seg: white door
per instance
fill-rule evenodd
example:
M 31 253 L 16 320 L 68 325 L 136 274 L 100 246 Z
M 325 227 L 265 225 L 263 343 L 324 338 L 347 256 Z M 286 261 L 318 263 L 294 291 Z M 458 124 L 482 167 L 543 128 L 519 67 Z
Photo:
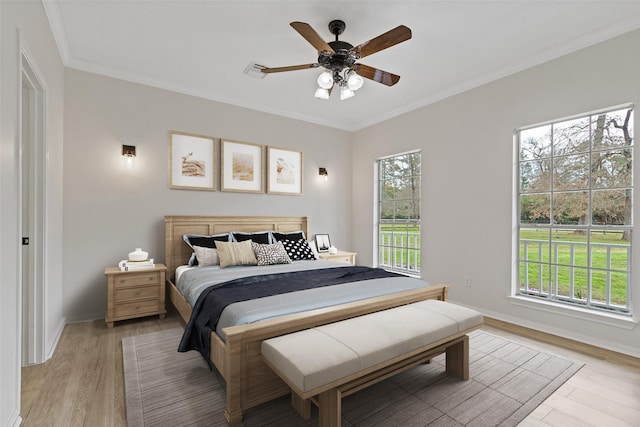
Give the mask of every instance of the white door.
M 22 365 L 42 363 L 46 360 L 44 340 L 45 326 L 44 321 L 45 305 L 44 294 L 45 286 L 44 269 L 45 257 L 44 244 L 45 228 L 45 187 L 44 182 L 46 162 L 46 147 L 45 134 L 46 91 L 33 65 L 23 49 L 22 54 L 20 125 L 20 165 L 21 169 L 20 178 L 22 241 L 15 244 L 22 245 L 21 259 L 22 319 Z

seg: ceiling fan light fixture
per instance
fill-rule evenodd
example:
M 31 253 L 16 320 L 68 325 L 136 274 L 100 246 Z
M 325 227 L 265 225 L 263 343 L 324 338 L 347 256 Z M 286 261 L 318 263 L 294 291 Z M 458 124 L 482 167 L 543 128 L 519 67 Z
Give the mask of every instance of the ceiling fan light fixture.
M 354 71 L 352 70 L 347 73 L 347 86 L 350 90 L 355 91 L 359 89 L 363 86 L 364 82 L 364 79 Z
M 353 90 L 346 86 L 345 86 L 341 88 L 340 96 L 340 100 L 345 100 L 354 96 L 355 94 Z
M 362 58 L 366 57 L 411 39 L 412 35 L 410 28 L 400 25 L 357 46 L 338 39 L 347 26 L 342 20 L 334 20 L 329 23 L 329 30 L 335 37 L 335 41 L 325 41 L 308 23 L 297 21 L 291 22 L 290 26 L 315 48 L 318 55 L 317 62 L 298 65 L 273 68 L 255 64 L 250 67 L 254 67 L 262 74 L 286 72 L 291 71 L 322 67 L 326 69 L 317 78 L 318 87 L 314 96 L 320 99 L 328 99 L 333 87 L 341 89 L 340 99 L 344 100 L 354 96 L 354 92 L 360 89 L 363 85 L 365 78 L 387 86 L 393 86 L 399 81 L 400 76 L 357 62 Z
M 329 99 L 329 91 L 320 87 L 318 88 L 317 88 L 315 92 L 314 97 L 318 99 L 325 99 L 323 100 Z
M 333 86 L 334 82 L 333 76 L 331 72 L 329 71 L 324 71 L 324 72 L 320 74 L 317 80 L 318 86 L 323 89 L 327 90 L 331 88 Z

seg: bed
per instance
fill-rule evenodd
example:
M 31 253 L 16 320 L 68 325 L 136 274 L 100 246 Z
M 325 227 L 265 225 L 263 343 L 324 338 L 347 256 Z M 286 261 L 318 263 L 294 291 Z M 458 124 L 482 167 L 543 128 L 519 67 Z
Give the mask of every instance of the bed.
M 224 328 L 225 340 L 213 331 L 210 338 L 210 361 L 226 382 L 226 402 L 225 417 L 230 425 L 241 424 L 243 411 L 289 393 L 290 389 L 263 361 L 260 349 L 262 341 L 285 334 L 381 310 L 427 299 L 447 300 L 448 285 L 432 285 L 420 288 L 279 317 L 248 324 Z M 308 238 L 308 216 L 165 216 L 165 261 L 167 269 L 169 299 L 183 319 L 188 322 L 192 313 L 192 306 L 176 287 L 174 275 L 177 267 L 187 264 L 193 250 L 183 241 L 183 234 L 211 235 L 233 231 L 252 232 L 267 230 L 284 233 L 302 230 Z

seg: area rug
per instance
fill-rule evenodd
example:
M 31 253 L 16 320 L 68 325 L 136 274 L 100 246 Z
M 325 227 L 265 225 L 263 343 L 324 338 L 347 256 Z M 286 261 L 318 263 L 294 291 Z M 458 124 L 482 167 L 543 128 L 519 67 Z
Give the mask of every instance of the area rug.
M 342 405 L 342 426 L 386 426 L 391 425 L 414 426 L 515 426 L 581 368 L 582 364 L 522 345 L 481 330 L 470 333 L 470 379 L 466 382 L 444 373 L 444 356 L 439 356 L 431 364 L 421 365 L 345 398 Z M 211 372 L 198 352 L 178 353 L 177 348 L 183 329 L 176 328 L 122 339 L 127 421 L 129 427 L 150 426 L 224 426 L 225 390 L 224 380 L 215 370 Z M 244 426 L 317 426 L 317 412 L 314 407 L 312 420 L 304 421 L 291 407 L 289 397 L 284 397 L 251 409 L 244 414 Z

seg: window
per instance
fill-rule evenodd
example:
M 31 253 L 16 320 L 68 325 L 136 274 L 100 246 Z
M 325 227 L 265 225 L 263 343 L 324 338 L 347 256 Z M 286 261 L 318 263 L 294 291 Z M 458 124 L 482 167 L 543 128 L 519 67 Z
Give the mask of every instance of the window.
M 518 249 L 519 282 L 516 291 L 518 295 L 549 300 L 588 308 L 631 315 L 631 248 L 633 189 L 633 132 L 634 112 L 631 106 L 614 109 L 519 130 L 517 134 L 518 150 Z
M 420 209 L 421 153 L 417 151 L 384 158 L 377 161 L 378 173 L 378 201 L 377 208 L 378 230 L 378 266 L 385 269 L 419 276 L 420 268 Z

